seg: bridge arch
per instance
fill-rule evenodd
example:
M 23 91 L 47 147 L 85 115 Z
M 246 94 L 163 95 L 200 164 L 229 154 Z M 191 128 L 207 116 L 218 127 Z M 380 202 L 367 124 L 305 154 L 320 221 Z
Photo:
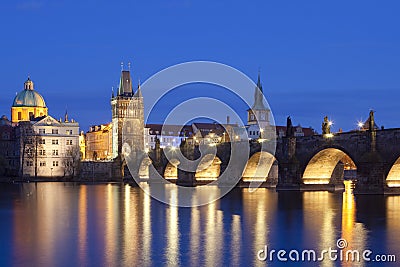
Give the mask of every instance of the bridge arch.
M 391 167 L 388 174 L 386 178 L 386 182 L 387 186 L 392 187 L 400 187 L 400 156 L 394 163 Z
M 222 162 L 219 157 L 213 154 L 206 154 L 200 161 L 198 165 L 197 170 L 195 174 L 195 179 L 198 181 L 213 181 L 217 180 L 220 175 L 221 167 L 222 166 L 220 166 Z
M 332 178 L 337 178 L 342 179 L 342 177 L 333 177 L 334 175 L 335 168 L 340 167 L 338 164 L 340 162 L 344 165 L 340 168 L 356 169 L 356 165 L 354 161 L 348 153 L 344 152 L 344 150 L 339 148 L 330 147 L 322 149 L 318 152 L 308 161 L 302 176 L 302 182 L 305 184 L 330 184 Z
M 258 182 L 264 182 L 268 180 L 266 179 L 272 178 L 278 180 L 278 168 L 277 161 L 274 155 L 268 152 L 261 151 L 253 154 L 248 160 L 242 175 L 242 180 L 245 182 L 257 181 Z
M 164 171 L 164 178 L 168 180 L 174 180 L 178 179 L 178 166 L 180 163 L 180 161 L 178 159 L 174 158 L 175 159 L 171 159 L 167 164 Z

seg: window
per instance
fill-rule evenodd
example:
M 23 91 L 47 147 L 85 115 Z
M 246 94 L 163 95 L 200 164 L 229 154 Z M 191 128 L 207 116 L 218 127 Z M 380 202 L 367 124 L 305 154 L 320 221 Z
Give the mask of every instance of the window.
M 53 161 L 53 167 L 57 167 L 58 165 L 58 161 Z
M 27 164 L 25 165 L 29 166 L 33 166 L 33 161 L 26 161 Z
M 38 142 L 40 144 L 45 144 L 45 139 L 39 139 Z
M 44 150 L 39 150 L 39 155 L 41 156 L 45 156 L 46 155 L 46 151 Z
M 26 150 L 27 155 L 33 155 L 33 149 L 30 148 Z
M 72 140 L 67 140 L 66 143 L 66 145 L 72 145 Z
M 40 161 L 39 165 L 42 167 L 46 166 L 46 162 L 44 161 Z
M 45 129 L 39 129 L 39 134 L 45 134 Z
M 53 156 L 58 156 L 58 150 L 53 150 L 53 152 L 52 150 L 53 154 L 52 152 Z
M 52 129 L 52 134 L 58 134 L 58 129 Z
M 18 120 L 22 120 L 22 113 L 20 112 L 18 112 Z
M 58 139 L 53 139 L 52 141 L 52 145 L 58 145 Z
M 66 130 L 66 134 L 68 135 L 72 135 L 72 130 Z
M 30 119 L 34 118 L 33 112 L 29 112 L 29 117 Z

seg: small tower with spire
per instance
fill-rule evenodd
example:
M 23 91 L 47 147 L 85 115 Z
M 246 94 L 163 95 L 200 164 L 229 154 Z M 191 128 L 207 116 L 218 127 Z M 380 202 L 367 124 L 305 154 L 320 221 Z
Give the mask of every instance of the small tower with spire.
M 264 99 L 263 90 L 260 77 L 260 70 L 258 73 L 258 77 L 257 84 L 255 88 L 254 97 L 254 102 L 253 106 L 249 109 L 247 110 L 248 114 L 248 119 L 247 124 L 250 125 L 258 125 L 260 129 L 264 129 L 269 126 L 270 126 L 270 109 L 266 107 L 264 103 Z

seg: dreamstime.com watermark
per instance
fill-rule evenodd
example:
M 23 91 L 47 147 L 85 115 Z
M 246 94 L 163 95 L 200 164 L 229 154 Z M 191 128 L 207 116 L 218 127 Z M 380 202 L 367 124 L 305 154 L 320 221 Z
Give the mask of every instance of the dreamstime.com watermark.
M 367 249 L 363 250 L 353 249 L 348 249 L 348 242 L 344 239 L 338 239 L 336 243 L 336 247 L 331 247 L 319 251 L 312 249 L 299 250 L 295 249 L 287 250 L 283 249 L 277 250 L 268 248 L 267 244 L 263 249 L 260 249 L 257 253 L 258 260 L 272 262 L 276 261 L 283 262 L 321 262 L 326 260 L 329 261 L 352 262 L 396 262 L 396 255 L 392 254 L 376 254 L 371 250 Z

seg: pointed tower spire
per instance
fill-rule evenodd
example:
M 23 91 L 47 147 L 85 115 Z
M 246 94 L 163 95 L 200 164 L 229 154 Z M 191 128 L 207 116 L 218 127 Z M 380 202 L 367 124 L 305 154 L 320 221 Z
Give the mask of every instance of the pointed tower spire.
M 263 110 L 267 109 L 264 104 L 263 99 L 263 91 L 260 76 L 260 69 L 258 73 L 258 78 L 256 88 L 255 86 L 254 103 L 252 109 L 256 109 Z
M 137 90 L 134 96 L 137 97 L 142 97 L 142 96 L 141 88 L 140 79 L 139 80 Z
M 261 92 L 263 92 L 261 83 L 260 74 L 260 67 L 258 70 L 258 75 L 257 86 Z
M 64 120 L 64 122 L 69 122 L 68 115 L 67 106 L 66 108 Z
M 120 96 L 127 96 L 129 97 L 133 95 L 132 84 L 130 72 L 129 70 L 122 70 L 121 73 L 120 81 L 117 95 Z M 123 66 L 122 67 L 123 69 Z
M 111 98 L 114 98 L 114 87 L 112 87 L 112 94 Z

